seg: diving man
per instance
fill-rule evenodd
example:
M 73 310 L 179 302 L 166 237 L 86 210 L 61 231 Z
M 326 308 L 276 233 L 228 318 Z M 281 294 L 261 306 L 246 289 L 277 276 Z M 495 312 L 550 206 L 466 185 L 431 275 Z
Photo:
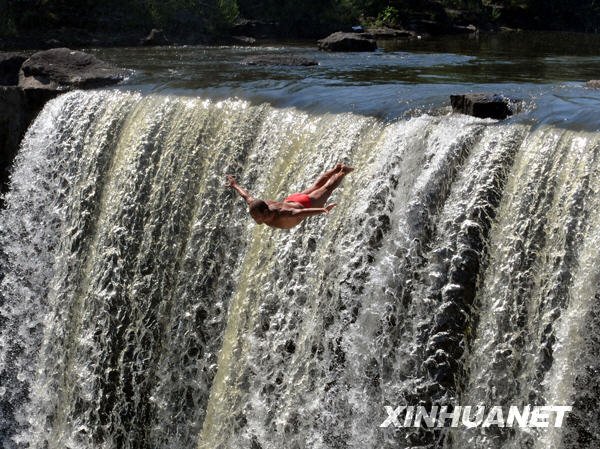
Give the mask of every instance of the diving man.
M 246 190 L 237 184 L 233 176 L 227 174 L 227 186 L 237 191 L 240 196 L 245 200 L 249 207 L 249 213 L 257 224 L 264 224 L 271 227 L 283 229 L 289 229 L 299 224 L 306 218 L 311 216 L 329 213 L 336 205 L 335 203 L 325 204 L 335 189 L 339 186 L 346 174 L 350 173 L 354 169 L 339 162 L 334 168 L 321 175 L 313 185 L 304 191 L 290 195 L 281 202 L 270 200 L 263 200 L 255 198 Z

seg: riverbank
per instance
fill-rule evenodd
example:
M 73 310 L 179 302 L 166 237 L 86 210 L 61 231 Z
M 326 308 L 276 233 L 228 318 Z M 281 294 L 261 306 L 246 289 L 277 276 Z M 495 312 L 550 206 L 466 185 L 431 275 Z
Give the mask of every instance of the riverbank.
M 82 48 L 129 47 L 155 45 L 228 45 L 233 44 L 252 45 L 263 41 L 318 40 L 338 31 L 349 32 L 367 28 L 384 28 L 418 35 L 422 37 L 517 30 L 597 33 L 600 28 L 600 12 L 582 2 L 578 7 L 563 11 L 551 1 L 542 9 L 530 1 L 514 2 L 509 6 L 496 5 L 485 1 L 475 1 L 461 8 L 455 6 L 461 2 L 449 2 L 440 0 L 391 2 L 381 5 L 377 2 L 352 2 L 353 8 L 340 1 L 333 1 L 331 5 L 296 5 L 285 8 L 272 6 L 260 1 L 251 4 L 241 0 L 219 1 L 214 6 L 210 0 L 203 6 L 171 5 L 160 11 L 152 9 L 151 2 L 140 2 L 146 6 L 138 10 L 127 8 L 128 1 L 124 0 L 110 7 L 111 2 L 85 10 L 77 3 L 65 8 L 41 6 L 33 13 L 28 9 L 13 7 L 0 20 L 0 50 L 33 50 L 61 47 Z

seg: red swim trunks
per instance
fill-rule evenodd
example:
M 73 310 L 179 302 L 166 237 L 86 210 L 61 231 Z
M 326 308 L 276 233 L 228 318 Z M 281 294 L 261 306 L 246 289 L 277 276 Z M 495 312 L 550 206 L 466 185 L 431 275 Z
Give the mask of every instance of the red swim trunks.
M 300 193 L 295 193 L 291 195 L 290 195 L 286 198 L 285 198 L 284 202 L 294 202 L 299 203 L 305 208 L 311 208 L 311 199 L 308 194 Z

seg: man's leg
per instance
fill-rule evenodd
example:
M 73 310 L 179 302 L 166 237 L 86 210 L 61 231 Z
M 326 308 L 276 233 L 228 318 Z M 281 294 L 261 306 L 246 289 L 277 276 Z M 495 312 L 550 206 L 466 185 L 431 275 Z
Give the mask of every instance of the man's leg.
M 311 199 L 311 207 L 320 208 L 324 207 L 327 201 L 333 192 L 340 184 L 348 171 L 342 169 L 332 175 L 326 183 L 321 187 L 315 190 L 308 194 Z
M 343 164 L 337 163 L 334 168 L 329 170 L 319 177 L 315 183 L 311 187 L 299 193 L 310 194 L 316 190 L 324 186 L 327 182 L 335 173 L 339 172 L 343 168 Z

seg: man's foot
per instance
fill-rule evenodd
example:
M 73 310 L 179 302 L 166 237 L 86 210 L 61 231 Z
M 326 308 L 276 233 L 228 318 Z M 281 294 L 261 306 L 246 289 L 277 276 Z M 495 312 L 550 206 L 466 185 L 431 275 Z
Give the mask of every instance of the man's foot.
M 345 174 L 347 174 L 353 171 L 355 169 L 352 167 L 348 166 L 344 164 L 341 164 L 341 171 Z

